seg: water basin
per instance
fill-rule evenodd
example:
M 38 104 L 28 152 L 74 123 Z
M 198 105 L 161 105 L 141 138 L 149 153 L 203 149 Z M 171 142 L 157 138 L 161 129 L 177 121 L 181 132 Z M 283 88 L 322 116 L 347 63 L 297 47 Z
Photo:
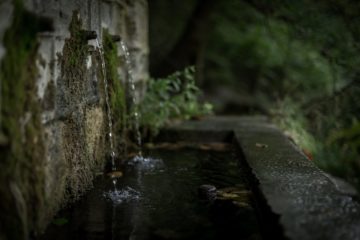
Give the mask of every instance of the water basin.
M 123 239 L 261 239 L 255 212 L 252 206 L 251 195 L 246 186 L 241 170 L 237 164 L 237 160 L 231 152 L 218 152 L 193 149 L 171 150 L 153 150 L 144 153 L 144 158 L 131 159 L 123 170 L 123 177 L 116 180 L 104 177 L 100 177 L 96 180 L 94 188 L 81 200 L 67 209 L 59 213 L 56 219 L 65 219 L 62 224 L 51 223 L 42 239 L 114 239 L 118 240 Z M 210 187 L 214 194 L 210 199 L 199 193 L 199 189 L 205 189 Z

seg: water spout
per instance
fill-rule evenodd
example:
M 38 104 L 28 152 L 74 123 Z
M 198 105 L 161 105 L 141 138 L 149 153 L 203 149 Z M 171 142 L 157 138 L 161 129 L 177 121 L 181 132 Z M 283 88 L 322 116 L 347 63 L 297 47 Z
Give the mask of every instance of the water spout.
M 85 40 L 93 40 L 97 39 L 97 35 L 96 31 L 82 30 L 81 31 L 82 35 L 84 36 Z
M 104 81 L 104 85 L 105 99 L 107 111 L 108 125 L 109 131 L 108 135 L 110 144 L 111 167 L 113 171 L 116 171 L 115 159 L 115 155 L 113 138 L 113 134 L 112 117 L 110 103 L 109 94 L 108 79 L 107 81 L 106 67 L 105 62 L 103 49 L 101 45 L 98 40 L 97 38 L 96 40 L 96 44 L 100 54 L 101 66 Z

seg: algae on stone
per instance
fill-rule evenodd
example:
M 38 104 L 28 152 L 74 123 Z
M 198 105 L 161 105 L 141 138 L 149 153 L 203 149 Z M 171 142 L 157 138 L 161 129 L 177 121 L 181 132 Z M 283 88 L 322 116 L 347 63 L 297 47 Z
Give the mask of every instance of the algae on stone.
M 69 28 L 70 34 L 70 38 L 66 38 L 62 54 L 60 57 L 61 73 L 60 81 L 57 81 L 57 88 L 62 89 L 61 100 L 58 100 L 59 107 L 58 111 L 63 111 L 64 119 L 64 124 L 62 129 L 63 139 L 63 148 L 67 169 L 64 176 L 66 183 L 65 201 L 71 201 L 76 200 L 90 188 L 94 177 L 93 171 L 95 163 L 94 158 L 89 156 L 86 134 L 86 110 L 87 90 L 86 60 L 89 54 L 89 47 L 82 28 L 82 22 L 78 12 L 74 11 Z
M 43 130 L 40 120 L 40 106 L 36 96 L 36 77 L 37 71 L 35 63 L 37 55 L 38 43 L 36 39 L 36 34 L 42 27 L 40 20 L 36 16 L 25 10 L 21 1 L 14 1 L 13 22 L 4 34 L 4 45 L 7 53 L 1 63 L 0 75 L 2 86 L 2 116 L 1 131 L 7 139 L 7 145 L 0 148 L 1 161 L 0 166 L 2 172 L 0 176 L 0 209 L 2 217 L 0 221 L 2 232 L 9 239 L 23 239 L 28 237 L 30 233 L 35 234 L 41 229 L 44 207 L 44 154 Z

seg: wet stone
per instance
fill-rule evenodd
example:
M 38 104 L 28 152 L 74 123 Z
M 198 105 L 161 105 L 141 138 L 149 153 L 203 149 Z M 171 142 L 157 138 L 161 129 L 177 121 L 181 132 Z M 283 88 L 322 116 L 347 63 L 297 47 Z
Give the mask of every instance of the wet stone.
M 216 187 L 212 185 L 206 184 L 202 185 L 198 188 L 198 193 L 200 198 L 207 200 L 213 200 L 216 196 Z

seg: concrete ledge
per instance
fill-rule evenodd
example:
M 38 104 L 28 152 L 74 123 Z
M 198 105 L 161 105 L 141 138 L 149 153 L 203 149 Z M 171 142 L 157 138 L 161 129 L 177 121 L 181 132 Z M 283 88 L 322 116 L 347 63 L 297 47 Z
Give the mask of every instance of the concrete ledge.
M 279 222 L 283 229 L 285 237 L 291 239 L 360 239 L 360 204 L 352 194 L 348 194 L 337 187 L 333 180 L 311 161 L 286 137 L 276 127 L 272 125 L 263 117 L 213 117 L 199 121 L 190 121 L 167 130 L 180 132 L 184 131 L 184 136 L 192 131 L 188 139 L 192 136 L 198 135 L 195 140 L 200 141 L 201 136 L 206 137 L 206 132 L 227 132 L 232 131 L 235 140 L 239 145 L 252 174 L 257 180 L 257 189 L 264 198 L 272 213 L 279 216 Z M 218 140 L 222 140 L 221 136 Z

